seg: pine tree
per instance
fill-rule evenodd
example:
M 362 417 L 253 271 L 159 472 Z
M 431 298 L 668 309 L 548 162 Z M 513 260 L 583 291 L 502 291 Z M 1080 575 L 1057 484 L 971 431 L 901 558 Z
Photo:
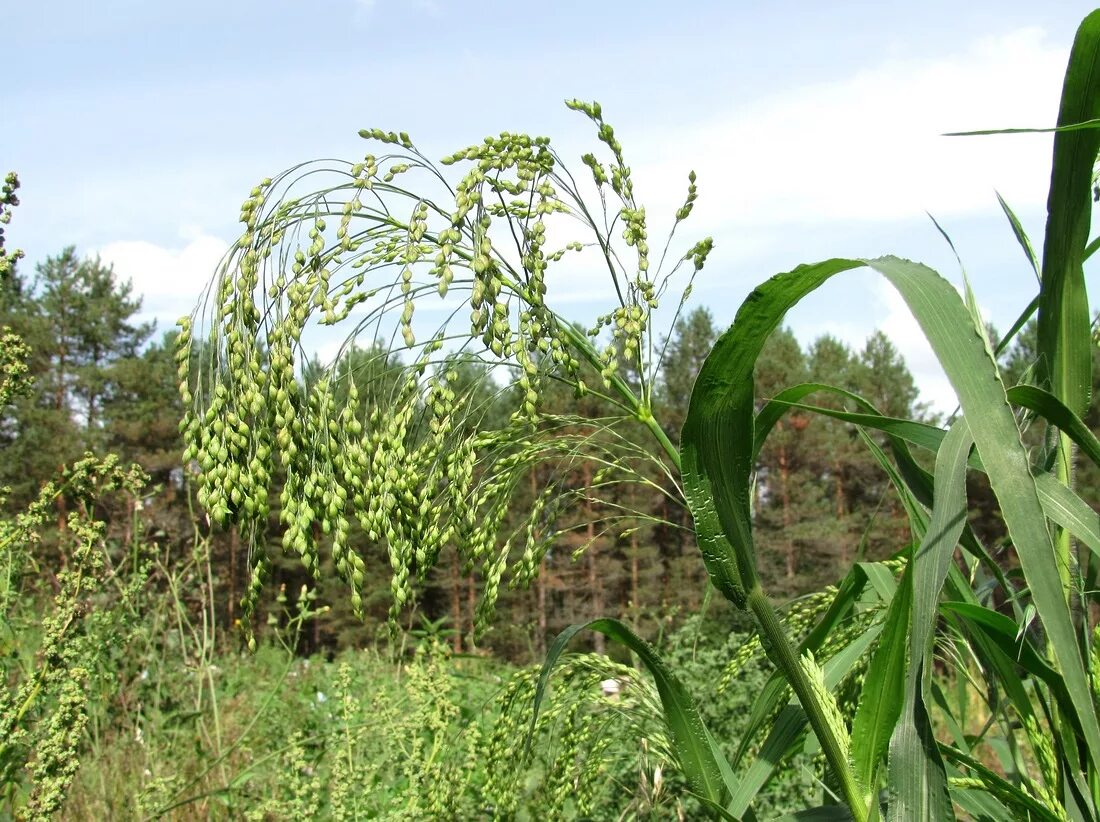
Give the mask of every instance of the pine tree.
M 918 403 L 919 394 L 914 380 L 899 351 L 881 330 L 876 330 L 867 340 L 853 369 L 853 389 L 885 415 L 898 418 L 919 418 L 928 414 Z M 880 558 L 902 549 L 911 537 L 907 518 L 890 483 L 870 457 L 867 456 L 853 465 L 859 474 L 854 483 L 853 510 L 860 511 L 863 527 L 862 548 L 874 558 Z M 872 432 L 870 436 L 885 447 L 886 436 Z
M 667 434 L 674 443 L 678 443 L 696 376 L 718 335 L 711 312 L 706 307 L 697 307 L 676 322 L 665 346 L 655 400 L 657 418 L 661 420 Z M 679 492 L 665 481 L 666 493 L 656 500 L 655 518 L 668 522 L 667 526 L 655 525 L 654 536 L 663 558 L 664 574 L 657 604 L 667 609 L 681 607 L 692 610 L 701 603 L 708 581 L 698 558 L 698 549 L 695 545 L 691 517 L 686 505 L 678 498 Z
M 9 458 L 0 470 L 0 483 L 13 485 L 13 503 L 25 502 L 40 484 L 86 450 L 101 450 L 107 444 L 102 411 L 117 387 L 112 377 L 120 362 L 136 358 L 152 332 L 152 325 L 133 322 L 142 300 L 132 297 L 130 284 L 117 282 L 112 268 L 96 260 L 79 260 L 72 247 L 38 265 L 34 285 L 28 289 L 19 279 L 8 295 L 4 323 L 13 325 L 32 348 L 31 371 L 35 379 L 35 394 L 16 405 L 2 423 Z
M 658 416 L 672 442 L 678 442 L 695 378 L 718 336 L 711 312 L 706 307 L 697 307 L 676 322 L 671 335 L 665 341 L 664 355 L 661 364 L 656 401 Z

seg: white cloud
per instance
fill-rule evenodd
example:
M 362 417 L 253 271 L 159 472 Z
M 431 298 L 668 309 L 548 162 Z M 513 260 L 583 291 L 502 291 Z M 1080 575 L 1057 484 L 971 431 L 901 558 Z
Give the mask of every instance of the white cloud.
M 1054 124 L 1067 51 L 1049 45 L 1041 29 L 1029 28 L 977 41 L 963 53 L 935 60 L 889 61 L 839 81 L 799 87 L 731 113 L 709 114 L 692 123 L 652 132 L 635 173 L 667 211 L 683 197 L 688 162 L 699 174 L 700 198 L 695 228 L 718 232 L 725 226 L 814 224 L 845 220 L 878 221 L 921 217 L 926 210 L 942 217 L 990 209 L 995 186 L 1018 208 L 1042 205 L 1049 176 L 1050 135 L 1026 135 L 947 138 L 945 132 L 1021 126 L 1044 127 Z
M 888 336 L 903 356 L 920 392 L 921 401 L 930 403 L 933 410 L 942 413 L 950 413 L 957 405 L 956 395 L 919 325 L 899 292 L 884 279 L 879 278 L 875 289 L 877 301 L 884 306 L 877 328 Z
M 104 261 L 113 265 L 116 273 L 121 280 L 130 280 L 135 294 L 144 296 L 141 316 L 146 319 L 155 318 L 162 329 L 170 327 L 178 317 L 190 312 L 195 306 L 206 285 L 213 277 L 219 263 L 230 245 L 220 238 L 202 233 L 201 229 L 186 227 L 180 232 L 185 244 L 178 248 L 169 248 L 144 241 L 119 241 L 109 243 L 96 251 Z
M 946 415 L 957 408 L 956 395 L 918 323 L 899 292 L 884 278 L 868 270 L 850 273 L 844 283 L 830 284 L 861 295 L 860 300 L 867 309 L 857 314 L 847 311 L 842 317 L 826 314 L 802 314 L 794 324 L 799 341 L 805 346 L 825 334 L 832 335 L 857 352 L 863 349 L 868 337 L 876 330 L 884 332 L 901 354 L 920 392 L 920 401 L 929 404 L 933 411 Z M 979 304 L 979 311 L 985 319 L 986 313 Z

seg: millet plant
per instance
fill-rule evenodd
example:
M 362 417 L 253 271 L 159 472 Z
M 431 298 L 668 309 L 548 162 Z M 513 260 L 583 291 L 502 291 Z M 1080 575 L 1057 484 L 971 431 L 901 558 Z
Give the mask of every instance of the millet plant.
M 542 507 L 557 503 L 553 485 L 532 509 L 529 528 L 512 534 L 502 526 L 512 493 L 536 463 L 573 456 L 602 459 L 606 477 L 641 481 L 631 462 L 644 454 L 677 478 L 693 515 L 700 554 L 715 590 L 753 617 L 775 674 L 756 700 L 746 736 L 729 762 L 703 723 L 694 701 L 656 650 L 616 619 L 602 619 L 563 631 L 550 651 L 536 690 L 536 713 L 552 667 L 576 632 L 595 629 L 631 648 L 654 677 L 674 755 L 692 793 L 718 818 L 752 819 L 759 790 L 794 749 L 816 746 L 824 759 L 823 802 L 812 818 L 837 819 L 1100 819 L 1100 653 L 1089 615 L 1100 535 L 1098 516 L 1073 490 L 1075 459 L 1100 462 L 1100 442 L 1081 420 L 1090 402 L 1093 338 L 1083 266 L 1100 241 L 1089 242 L 1093 172 L 1100 144 L 1100 12 L 1083 21 L 1071 52 L 1056 131 L 1046 233 L 1039 258 L 1015 214 L 1001 204 L 1040 282 L 1038 293 L 1003 340 L 991 340 L 973 299 L 925 266 L 896 258 L 827 260 L 775 276 L 751 292 L 699 372 L 678 450 L 653 416 L 652 378 L 660 358 L 654 314 L 674 284 L 681 304 L 712 247 L 709 239 L 670 254 L 676 229 L 690 215 L 697 193 L 693 174 L 666 244 L 650 249 L 648 220 L 617 137 L 597 104 L 569 102 L 595 125 L 602 155 L 585 154 L 583 187 L 545 139 L 505 133 L 431 163 L 405 134 L 371 129 L 360 133 L 379 148 L 358 163 L 305 165 L 258 185 L 241 210 L 245 231 L 209 291 L 208 311 L 182 321 L 180 360 L 188 459 L 198 466 L 201 500 L 214 520 L 238 522 L 252 543 L 252 608 L 270 564 L 262 537 L 275 498 L 284 547 L 316 574 L 324 545 L 358 608 L 365 564 L 348 539 L 351 517 L 389 553 L 395 618 L 445 548 L 484 577 L 484 623 L 506 572 L 520 583 L 530 580 L 555 536 Z M 849 422 L 891 479 L 910 518 L 912 538 L 890 563 L 859 563 L 836 585 L 781 619 L 756 570 L 751 505 L 756 455 L 776 425 L 791 408 Z M 787 311 L 828 279 L 863 266 L 882 274 L 903 296 L 957 393 L 961 410 L 945 428 L 884 416 L 860 396 L 823 384 L 794 385 L 760 405 L 754 392 L 753 363 Z M 352 341 L 364 333 L 408 348 L 408 364 L 384 401 L 365 406 L 355 373 L 337 368 L 306 391 L 298 379 L 303 333 L 346 320 Z M 580 330 L 553 309 L 552 270 L 572 253 L 606 271 L 616 301 L 591 329 Z M 446 363 L 459 350 L 517 375 L 508 425 L 488 428 L 474 393 L 458 391 Z M 588 428 L 544 411 L 541 400 L 551 380 L 599 395 L 621 414 Z M 1002 545 L 985 546 L 968 525 L 967 474 L 987 475 L 1007 534 Z M 1023 385 L 1006 385 L 996 356 L 1031 316 L 1038 313 L 1038 358 Z M 440 299 L 450 320 L 418 339 L 414 314 L 429 299 Z M 981 701 L 984 722 L 977 732 L 964 726 L 971 700 Z M 823 391 L 840 397 L 841 411 L 808 402 Z M 1025 448 L 1023 428 L 1042 430 L 1038 446 Z M 1020 570 L 1006 573 L 1004 557 L 1015 557 Z

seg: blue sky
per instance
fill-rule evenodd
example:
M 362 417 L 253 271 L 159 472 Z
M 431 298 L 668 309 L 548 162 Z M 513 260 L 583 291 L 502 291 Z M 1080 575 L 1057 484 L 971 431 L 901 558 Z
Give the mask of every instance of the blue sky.
M 1051 140 L 1047 137 L 940 138 L 949 129 L 1052 125 L 1062 71 L 1076 24 L 1091 8 L 1085 3 L 549 3 L 356 0 L 156 3 L 107 1 L 9 4 L 2 14 L 9 64 L 1 96 L 0 166 L 20 172 L 23 202 L 8 233 L 34 263 L 70 244 L 111 261 L 146 297 L 146 311 L 164 327 L 191 308 L 227 244 L 237 236 L 237 206 L 258 179 L 314 156 L 358 159 L 366 149 L 356 132 L 366 125 L 406 131 L 435 157 L 501 129 L 548 134 L 567 158 L 589 148 L 591 129 L 561 104 L 564 98 L 598 99 L 620 137 L 651 215 L 675 209 L 689 168 L 699 173 L 700 199 L 690 232 L 715 235 L 716 248 L 695 293 L 723 325 L 755 282 L 800 263 L 826 257 L 895 253 L 927 262 L 956 281 L 959 267 L 924 213 L 931 211 L 954 237 L 986 315 L 1003 329 L 1032 295 L 1035 283 L 996 205 L 994 187 L 1014 205 L 1035 239 L 1041 236 Z M 856 274 L 794 311 L 789 321 L 805 341 L 827 330 L 855 344 L 881 326 L 901 347 L 931 401 L 946 408 L 951 398 L 898 299 L 869 275 Z M 596 303 L 578 295 L 577 312 L 595 313 Z

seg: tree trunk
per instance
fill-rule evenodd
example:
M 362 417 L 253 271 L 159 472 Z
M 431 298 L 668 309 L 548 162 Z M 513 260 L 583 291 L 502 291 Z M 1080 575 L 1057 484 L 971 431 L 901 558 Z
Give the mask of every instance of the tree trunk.
M 546 560 L 544 556 L 540 562 L 540 568 L 536 582 L 537 612 L 537 634 L 535 640 L 536 649 L 540 657 L 544 657 L 546 652 L 546 641 L 548 629 L 546 598 L 546 574 L 548 573 Z
M 834 487 L 835 511 L 838 522 L 844 519 L 846 512 L 846 500 L 843 480 L 841 476 L 839 459 L 834 459 L 833 463 Z M 840 556 L 842 567 L 846 569 L 849 563 L 848 541 L 846 534 L 842 534 L 841 539 Z
M 786 544 L 785 559 L 786 578 L 791 579 L 795 576 L 796 566 L 795 545 L 790 535 L 791 518 L 790 511 L 789 476 L 790 470 L 786 447 L 780 444 L 778 455 L 780 486 L 780 493 L 782 509 L 782 520 Z M 780 431 L 780 425 L 776 425 L 776 430 Z
M 233 627 L 236 617 L 237 595 L 237 580 L 239 545 L 239 531 L 237 526 L 233 525 L 230 529 L 229 536 L 229 567 L 228 576 L 229 592 L 227 609 L 229 624 Z
M 468 645 L 468 650 L 472 652 L 474 649 L 474 641 L 473 639 L 476 616 L 476 600 L 477 596 L 476 587 L 476 580 L 472 574 L 468 577 L 467 596 L 468 620 L 470 629 L 467 641 Z
M 452 625 L 454 631 L 452 639 L 452 650 L 456 653 L 462 652 L 462 630 L 463 624 L 460 592 L 461 586 L 461 580 L 458 556 L 456 556 L 452 565 L 451 574 L 450 603 L 450 610 Z
M 594 514 L 591 499 L 592 474 L 591 465 L 586 462 L 583 471 L 585 498 L 584 513 L 586 521 L 586 555 L 588 575 L 588 586 L 592 596 L 592 612 L 589 618 L 597 618 L 603 616 L 604 607 L 602 582 L 598 573 L 595 540 L 595 531 Z M 597 631 L 594 635 L 594 652 L 604 656 L 606 647 L 605 636 Z

